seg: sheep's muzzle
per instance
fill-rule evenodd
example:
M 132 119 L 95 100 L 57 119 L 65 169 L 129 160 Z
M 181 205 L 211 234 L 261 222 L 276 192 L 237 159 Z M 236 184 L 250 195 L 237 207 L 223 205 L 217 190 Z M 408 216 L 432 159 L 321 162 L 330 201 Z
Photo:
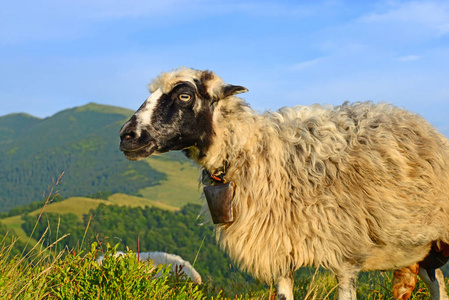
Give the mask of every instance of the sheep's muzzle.
M 133 160 L 140 160 L 145 158 L 151 155 L 155 152 L 157 148 L 157 143 L 153 140 L 148 138 L 142 139 L 142 137 L 136 137 L 136 135 L 128 132 L 126 132 L 120 135 L 121 140 L 120 145 L 120 149 L 128 159 Z

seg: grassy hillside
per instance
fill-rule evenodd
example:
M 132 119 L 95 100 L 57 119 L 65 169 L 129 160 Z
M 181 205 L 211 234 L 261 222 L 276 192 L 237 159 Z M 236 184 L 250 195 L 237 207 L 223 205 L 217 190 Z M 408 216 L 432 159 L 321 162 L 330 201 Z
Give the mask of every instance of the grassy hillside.
M 193 166 L 180 154 L 169 154 L 165 157 L 136 162 L 128 161 L 118 149 L 119 141 L 119 130 L 123 123 L 132 115 L 132 111 L 121 108 L 95 104 L 92 103 L 84 106 L 62 111 L 49 118 L 39 119 L 23 114 L 16 114 L 0 117 L 0 212 L 35 201 L 43 200 L 43 193 L 55 178 L 64 172 L 62 183 L 58 186 L 59 192 L 63 197 L 86 196 L 102 192 L 144 196 L 148 199 L 180 207 L 189 201 L 198 203 L 199 195 Z
M 164 210 L 171 211 L 179 211 L 180 207 L 168 205 L 169 204 L 160 203 L 164 201 L 154 201 L 146 198 L 134 196 L 118 193 L 119 194 L 114 194 L 108 198 L 108 203 L 117 205 L 121 206 L 138 207 L 142 208 L 146 206 L 159 208 Z
M 166 175 L 165 179 L 161 180 L 158 185 L 152 186 L 139 190 L 139 194 L 146 198 L 173 206 L 180 207 L 188 203 L 200 204 L 201 202 L 200 196 L 201 192 L 198 181 L 199 173 L 199 169 L 190 162 L 184 160 L 176 159 L 176 157 L 164 155 L 163 156 L 151 157 L 145 161 L 154 169 Z
M 3 219 L 0 220 L 0 223 L 3 224 L 8 231 L 10 235 L 18 238 L 22 241 L 25 242 L 27 241 L 29 237 L 22 228 L 23 220 L 22 221 L 22 216 L 18 215 L 19 216 L 15 216 Z M 35 245 L 37 241 L 33 239 L 29 242 L 33 245 Z
M 218 264 L 208 268 L 211 258 L 213 263 L 217 263 L 219 256 L 211 255 L 213 248 L 205 242 L 202 249 L 193 248 L 194 252 L 185 255 L 202 275 L 203 284 L 197 286 L 180 274 L 170 275 L 167 270 L 160 278 L 152 278 L 160 270 L 151 270 L 151 266 L 146 262 L 141 262 L 132 254 L 116 259 L 112 258 L 119 244 L 115 247 L 94 243 L 84 251 L 63 247 L 64 239 L 47 247 L 43 240 L 34 251 L 27 250 L 23 253 L 11 252 L 11 240 L 2 240 L 0 245 L 0 299 L 90 299 L 243 299 L 274 299 L 275 288 L 258 282 L 241 280 L 244 278 L 227 275 L 227 285 L 216 285 L 216 276 L 220 275 L 220 270 L 226 270 L 228 264 Z M 295 299 L 337 299 L 337 282 L 335 276 L 328 271 L 309 268 L 295 278 L 294 293 Z M 392 272 L 372 272 L 360 274 L 357 284 L 357 294 L 360 299 L 392 299 Z M 160 234 L 178 243 L 174 236 L 167 236 L 166 229 L 170 226 L 158 226 L 169 220 L 178 233 L 182 228 L 191 226 L 192 212 L 188 207 L 174 215 L 146 209 L 138 217 L 139 223 L 145 218 L 153 224 L 156 246 Z M 126 218 L 106 218 L 106 224 L 114 225 L 116 220 L 120 220 L 119 225 L 130 224 L 129 218 L 135 218 L 140 209 L 119 209 L 109 206 L 111 212 Z M 429 295 L 422 281 L 419 280 L 411 299 L 428 299 Z M 193 241 L 198 246 L 204 233 L 196 236 L 190 234 L 185 241 Z M 105 254 L 106 258 L 100 266 L 95 260 L 100 254 Z M 178 251 L 192 249 L 192 244 L 186 248 L 180 248 Z M 4 228 L 0 223 L 0 233 L 4 233 Z M 103 229 L 104 224 L 97 224 Z M 110 232 L 105 232 L 108 236 L 111 236 Z M 166 242 L 167 238 L 161 240 Z
M 43 210 L 45 214 L 47 213 L 56 213 L 61 215 L 70 213 L 76 215 L 80 221 L 83 221 L 83 215 L 89 215 L 89 211 L 96 209 L 100 204 L 109 205 L 115 205 L 133 207 L 146 207 L 144 206 L 154 207 L 173 212 L 177 211 L 181 208 L 172 206 L 140 197 L 118 193 L 109 196 L 107 200 L 99 199 L 95 199 L 84 197 L 72 197 L 59 202 L 47 204 L 45 209 L 39 208 L 28 213 L 29 216 L 38 216 Z M 10 231 L 10 234 L 20 238 L 21 241 L 28 241 L 28 236 L 23 229 L 22 226 L 24 222 L 21 215 L 17 215 L 1 219 L 0 218 L 0 223 L 4 224 Z M 37 241 L 34 239 L 30 239 L 30 244 L 35 245 Z
M 258 299 L 267 299 L 274 293 L 274 289 L 266 285 L 254 281 L 239 272 L 218 248 L 213 238 L 211 229 L 206 226 L 197 226 L 200 221 L 195 219 L 200 207 L 196 205 L 188 205 L 181 210 L 145 198 L 120 194 L 113 194 L 106 200 L 81 197 L 74 197 L 47 205 L 34 235 L 38 240 L 48 227 L 47 236 L 28 258 L 40 263 L 36 266 L 21 259 L 11 260 L 9 244 L 0 243 L 0 266 L 3 270 L 0 276 L 0 282 L 9 282 L 8 286 L 0 284 L 0 298 L 8 294 L 17 295 L 19 300 L 25 295 L 33 295 L 33 299 L 58 299 L 63 296 L 67 299 L 77 299 L 80 286 L 86 294 L 106 299 L 117 299 L 108 296 L 112 289 L 119 286 L 132 286 L 137 289 L 125 295 L 134 299 L 142 299 L 168 289 L 172 295 L 166 299 Z M 126 261 L 110 261 L 103 267 L 95 265 L 95 258 L 105 250 L 106 242 L 113 244 L 118 243 L 118 249 L 123 250 L 128 246 L 135 251 L 139 248 L 137 242 L 140 238 L 140 251 L 153 251 L 160 250 L 179 254 L 191 262 L 195 262 L 195 267 L 202 274 L 205 284 L 197 286 L 178 278 L 166 275 L 160 283 L 149 278 L 136 287 L 130 283 L 148 274 L 148 270 L 144 271 L 146 264 Z M 296 275 L 294 292 L 297 299 L 336 299 L 336 283 L 334 276 L 328 272 L 306 269 Z M 391 272 L 362 273 L 358 282 L 358 294 L 365 299 L 392 299 L 391 290 Z M 41 208 L 28 213 L 28 217 L 16 216 L 0 220 L 0 234 L 5 234 L 5 230 L 14 228 L 20 238 L 20 246 L 13 248 L 13 254 L 21 254 Z M 87 247 L 92 239 L 101 241 L 102 246 L 95 248 L 88 253 L 79 251 L 80 239 Z M 428 293 L 420 281 L 413 299 L 428 299 Z M 40 252 L 65 233 L 71 234 L 50 249 Z M 89 219 L 82 215 L 92 213 L 93 217 L 84 242 L 83 236 Z M 110 281 L 96 280 L 109 271 L 115 274 Z M 36 239 L 31 239 L 28 248 L 36 243 Z M 120 289 L 124 293 L 128 293 L 131 289 Z M 24 221 L 28 221 L 28 226 L 23 227 Z M 125 204 L 120 207 L 113 204 Z M 141 208 L 145 206 L 152 206 L 152 208 Z

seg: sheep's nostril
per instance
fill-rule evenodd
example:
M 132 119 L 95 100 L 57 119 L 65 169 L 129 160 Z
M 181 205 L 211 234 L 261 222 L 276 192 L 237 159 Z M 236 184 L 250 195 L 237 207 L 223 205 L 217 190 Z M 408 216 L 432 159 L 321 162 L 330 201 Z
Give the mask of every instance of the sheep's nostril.
M 126 132 L 121 136 L 121 140 L 131 140 L 135 138 L 136 137 L 136 133 L 132 131 L 130 132 Z

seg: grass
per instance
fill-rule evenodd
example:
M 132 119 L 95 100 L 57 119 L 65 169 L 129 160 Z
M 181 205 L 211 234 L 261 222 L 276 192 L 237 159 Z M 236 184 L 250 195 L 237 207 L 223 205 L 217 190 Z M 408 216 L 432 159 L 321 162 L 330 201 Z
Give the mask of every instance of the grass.
M 100 266 L 96 261 L 100 249 L 95 242 L 91 246 L 91 250 L 86 253 L 66 250 L 58 252 L 53 251 L 51 246 L 46 249 L 36 248 L 25 255 L 33 262 L 29 263 L 22 258 L 17 256 L 12 258 L 8 255 L 10 246 L 0 243 L 0 299 L 163 299 L 213 299 L 217 300 L 246 299 L 275 299 L 275 289 L 260 283 L 244 284 L 232 284 L 224 288 L 213 286 L 208 282 L 198 285 L 192 282 L 181 273 L 169 274 L 169 266 L 160 266 L 154 270 L 151 263 L 139 261 L 130 251 L 125 257 L 113 258 L 117 245 L 113 247 L 106 245 L 105 258 Z M 295 299 L 317 300 L 322 299 L 337 299 L 336 278 L 328 271 L 316 271 L 309 276 L 304 276 L 296 280 L 294 290 Z M 367 279 L 358 283 L 358 291 L 359 299 L 372 299 L 380 300 L 392 299 L 391 290 L 391 273 L 369 273 Z M 424 287 L 422 282 L 419 282 L 410 300 L 427 300 L 429 296 Z M 162 271 L 162 276 L 155 278 L 155 274 Z
M 56 213 L 61 214 L 72 213 L 78 216 L 81 221 L 84 214 L 88 214 L 91 209 L 95 209 L 101 203 L 108 205 L 108 201 L 99 199 L 94 199 L 82 197 L 72 197 L 62 201 L 48 204 L 46 208 L 45 207 L 45 212 L 50 213 Z M 40 214 L 40 209 L 38 209 L 28 214 L 34 216 Z
M 174 167 L 183 169 L 178 172 L 170 169 L 168 176 L 169 180 L 165 181 L 162 186 L 155 187 L 147 189 L 147 196 L 161 197 L 174 197 L 175 201 L 166 201 L 179 206 L 173 206 L 167 203 L 155 201 L 147 198 L 128 195 L 119 193 L 109 196 L 107 200 L 87 198 L 88 197 L 72 197 L 59 202 L 52 203 L 50 195 L 45 206 L 45 212 L 51 212 L 60 214 L 73 213 L 81 220 L 83 216 L 88 214 L 91 209 L 97 208 L 99 204 L 138 207 L 146 207 L 144 206 L 155 207 L 170 211 L 175 211 L 179 210 L 181 206 L 189 202 L 199 202 L 199 195 L 197 179 L 198 172 L 191 164 L 174 162 Z M 0 222 L 7 226 L 11 231 L 11 235 L 24 241 L 28 241 L 31 246 L 37 245 L 37 240 L 33 238 L 29 238 L 22 228 L 23 221 L 20 215 L 1 219 Z M 186 177 L 180 181 L 180 185 L 166 193 L 161 193 L 160 189 L 168 189 L 169 185 L 174 183 L 174 173 L 179 173 Z M 36 216 L 42 213 L 42 209 L 37 209 L 29 213 L 29 215 Z M 154 165 L 161 169 L 167 163 L 162 163 L 158 161 Z M 196 177 L 191 176 L 194 172 Z M 193 199 L 195 201 L 188 201 Z
M 21 254 L 14 255 L 10 253 L 18 239 L 13 240 L 10 244 L 6 243 L 6 235 L 0 242 L 0 299 L 206 299 L 199 287 L 181 274 L 169 274 L 170 267 L 164 266 L 155 269 L 149 262 L 140 262 L 135 255 L 129 255 L 123 258 L 114 259 L 114 255 L 118 246 L 112 247 L 106 244 L 105 258 L 102 264 L 96 263 L 97 252 L 104 247 L 97 247 L 96 243 L 92 244 L 88 253 L 82 253 L 84 238 L 80 243 L 79 249 L 65 249 L 61 251 L 56 250 L 58 245 L 67 235 L 63 235 L 47 247 L 44 247 L 42 243 L 49 231 L 49 227 L 29 251 L 23 250 Z M 46 210 L 62 209 L 68 206 L 61 206 L 60 202 L 51 204 L 53 187 L 42 208 L 38 212 L 37 225 L 40 218 Z M 153 278 L 158 271 L 162 271 L 163 277 Z M 86 204 L 83 209 L 92 206 L 89 199 Z M 54 185 L 58 185 L 60 181 L 60 176 Z M 25 249 L 31 241 L 29 238 Z
M 151 167 L 161 172 L 166 173 L 167 179 L 162 181 L 161 184 L 145 188 L 139 191 L 142 197 L 128 195 L 120 193 L 109 196 L 107 200 L 87 198 L 88 197 L 72 197 L 56 203 L 48 203 L 45 210 L 47 212 L 52 212 L 61 214 L 70 213 L 74 213 L 81 221 L 84 214 L 88 214 L 91 209 L 95 209 L 100 204 L 110 205 L 113 204 L 122 206 L 139 207 L 155 207 L 170 211 L 177 211 L 183 206 L 188 203 L 201 204 L 200 196 L 201 194 L 198 185 L 199 170 L 189 162 L 182 162 L 169 160 L 163 156 L 153 157 L 146 160 Z M 16 236 L 24 239 L 28 238 L 21 227 L 23 223 L 21 216 L 8 217 L 0 220 L 0 221 L 15 232 Z M 37 216 L 40 212 L 40 208 L 28 214 Z M 37 241 L 32 240 L 32 245 Z
M 78 249 L 66 249 L 59 251 L 57 246 L 66 236 L 61 237 L 48 247 L 44 247 L 42 241 L 48 231 L 38 240 L 29 239 L 20 226 L 20 216 L 15 216 L 1 221 L 16 230 L 16 236 L 34 246 L 31 250 L 15 256 L 10 254 L 15 242 L 9 244 L 0 236 L 0 299 L 163 299 L 202 299 L 221 300 L 266 299 L 275 300 L 275 288 L 261 283 L 242 283 L 241 278 L 235 278 L 230 285 L 224 287 L 218 286 L 207 280 L 201 285 L 195 284 L 181 274 L 170 274 L 168 265 L 154 269 L 150 263 L 139 261 L 133 254 L 113 260 L 117 246 L 91 244 L 90 251 L 83 251 L 83 241 Z M 295 299 L 317 300 L 337 299 L 337 280 L 329 271 L 309 269 L 309 273 L 303 273 L 295 282 L 294 291 Z M 51 203 L 51 192 L 43 208 L 30 213 L 41 216 L 44 212 L 73 212 L 79 216 L 93 208 L 100 203 L 133 205 L 137 206 L 146 205 L 150 200 L 142 198 L 118 194 L 112 196 L 107 200 L 98 200 L 87 198 L 71 198 L 61 202 Z M 381 300 L 392 299 L 392 277 L 391 272 L 362 273 L 359 279 L 357 293 L 360 299 L 371 299 Z M 429 298 L 428 292 L 420 279 L 410 300 L 421 300 Z M 102 253 L 106 258 L 101 265 L 96 262 L 96 257 Z M 162 276 L 154 278 L 158 271 L 162 271 Z M 164 205 L 170 210 L 176 207 Z
M 167 178 L 158 185 L 145 188 L 140 190 L 139 193 L 145 198 L 153 200 L 157 199 L 162 203 L 176 207 L 180 207 L 188 203 L 201 204 L 200 197 L 201 193 L 198 187 L 199 170 L 189 162 L 170 161 L 162 156 L 160 157 L 152 157 L 146 160 L 149 165 L 156 170 L 166 174 Z
M 1 222 L 14 232 L 17 237 L 22 239 L 23 240 L 29 239 L 28 238 L 28 237 L 24 230 L 22 229 L 23 219 L 22 221 L 20 214 L 19 216 L 15 216 L 7 218 L 1 220 Z
M 51 203 L 47 204 L 45 208 L 45 212 L 48 212 L 61 214 L 72 213 L 78 216 L 79 220 L 82 221 L 83 215 L 87 215 L 91 209 L 97 208 L 99 204 L 138 207 L 146 207 L 144 206 L 155 207 L 170 211 L 178 211 L 179 207 L 175 207 L 162 203 L 153 201 L 145 198 L 123 194 L 112 194 L 107 200 L 87 198 L 85 197 L 72 197 L 59 202 Z M 23 221 L 20 215 L 16 216 L 0 219 L 1 222 L 14 232 L 14 235 L 24 241 L 28 240 L 28 236 L 22 228 Z M 30 216 L 38 216 L 41 212 L 41 208 L 29 213 Z M 37 240 L 30 238 L 30 244 L 32 245 L 36 244 Z
M 145 198 L 134 196 L 118 193 L 119 194 L 114 194 L 108 198 L 108 204 L 113 204 L 121 206 L 140 207 L 150 206 L 151 207 L 156 207 L 165 210 L 172 211 L 176 211 L 180 210 L 180 207 L 177 207 Z
M 195 284 L 181 273 L 170 274 L 168 265 L 154 269 L 150 263 L 140 261 L 128 250 L 129 255 L 115 259 L 113 257 L 118 245 L 114 246 L 92 244 L 89 251 L 85 252 L 75 249 L 56 250 L 56 245 L 65 239 L 65 235 L 44 249 L 41 242 L 44 234 L 31 251 L 15 256 L 9 255 L 13 245 L 0 240 L 0 299 L 163 299 L 213 299 L 217 300 L 246 299 L 275 299 L 275 288 L 261 283 L 244 283 L 238 278 L 229 285 L 224 287 L 216 286 L 209 280 L 200 285 Z M 328 270 L 310 269 L 295 280 L 294 293 L 296 299 L 316 300 L 337 298 L 337 280 Z M 372 272 L 363 274 L 359 277 L 358 290 L 359 299 L 371 299 L 381 300 L 392 299 L 391 286 L 391 272 Z M 429 295 L 420 279 L 411 300 L 418 300 L 428 299 Z M 105 258 L 100 266 L 95 260 L 101 253 Z M 162 276 L 155 279 L 154 275 L 162 270 Z
M 205 299 L 204 293 L 199 286 L 189 281 L 181 274 L 169 275 L 169 268 L 164 266 L 154 269 L 150 263 L 138 261 L 136 255 L 129 255 L 114 260 L 113 255 L 115 251 L 115 247 L 108 247 L 105 259 L 101 265 L 96 262 L 97 250 L 95 242 L 88 253 L 78 253 L 71 251 L 52 252 L 51 247 L 42 250 L 37 248 L 26 254 L 32 263 L 25 262 L 25 257 L 9 257 L 9 245 L 0 245 L 0 299 L 7 299 Z M 158 278 L 153 278 L 158 271 L 162 271 L 162 276 Z
M 90 210 L 97 208 L 100 204 L 125 206 L 136 207 L 143 207 L 147 206 L 151 207 L 155 207 L 171 211 L 179 210 L 179 208 L 175 207 L 140 197 L 117 193 L 109 196 L 107 200 L 87 198 L 85 197 L 72 197 L 59 202 L 48 204 L 45 210 L 47 212 L 52 212 L 62 214 L 69 213 L 73 213 L 78 216 L 80 220 L 82 220 L 82 216 L 89 213 Z M 40 213 L 40 208 L 28 214 L 32 215 L 36 215 Z

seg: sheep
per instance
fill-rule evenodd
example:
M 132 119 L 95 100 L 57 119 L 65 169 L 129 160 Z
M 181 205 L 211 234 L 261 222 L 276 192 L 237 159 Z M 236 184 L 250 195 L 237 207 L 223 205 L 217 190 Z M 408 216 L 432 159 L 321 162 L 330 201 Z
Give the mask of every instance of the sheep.
M 141 260 L 144 261 L 152 261 L 153 266 L 152 270 L 154 270 L 157 266 L 162 265 L 171 265 L 170 273 L 175 273 L 179 272 L 183 274 L 197 284 L 202 284 L 202 279 L 200 275 L 192 265 L 187 261 L 183 260 L 180 256 L 163 252 L 141 252 L 137 253 L 133 253 Z M 114 255 L 115 258 L 126 255 L 127 254 L 121 251 L 117 251 Z M 97 258 L 97 262 L 100 266 L 104 258 L 103 254 Z M 161 276 L 162 272 L 158 272 L 153 278 L 157 278 Z
M 183 273 L 194 282 L 197 284 L 202 284 L 202 279 L 200 275 L 192 265 L 187 261 L 183 260 L 180 256 L 163 252 L 141 252 L 137 254 L 140 260 L 146 261 L 151 259 L 153 261 L 153 265 L 171 265 L 171 273 L 181 272 Z M 156 275 L 160 276 L 160 272 Z
M 240 267 L 261 281 L 277 283 L 278 299 L 293 299 L 293 274 L 302 266 L 320 266 L 330 270 L 338 277 L 338 300 L 356 299 L 356 281 L 359 271 L 400 269 L 424 260 L 430 252 L 432 244 L 449 243 L 449 141 L 420 116 L 386 103 L 375 104 L 370 102 L 345 103 L 339 106 L 324 106 L 320 105 L 285 107 L 273 112 L 257 113 L 242 99 L 234 95 L 248 91 L 245 87 L 227 84 L 213 72 L 182 68 L 158 75 L 149 86 L 150 96 L 120 130 L 120 149 L 129 160 L 136 160 L 173 150 L 180 150 L 202 168 L 212 185 L 228 191 L 232 188 L 231 196 L 214 196 L 225 206 L 231 207 L 225 221 L 216 220 L 215 231 L 218 243 Z M 206 202 L 202 211 L 206 218 L 213 218 L 219 205 L 210 212 Z

